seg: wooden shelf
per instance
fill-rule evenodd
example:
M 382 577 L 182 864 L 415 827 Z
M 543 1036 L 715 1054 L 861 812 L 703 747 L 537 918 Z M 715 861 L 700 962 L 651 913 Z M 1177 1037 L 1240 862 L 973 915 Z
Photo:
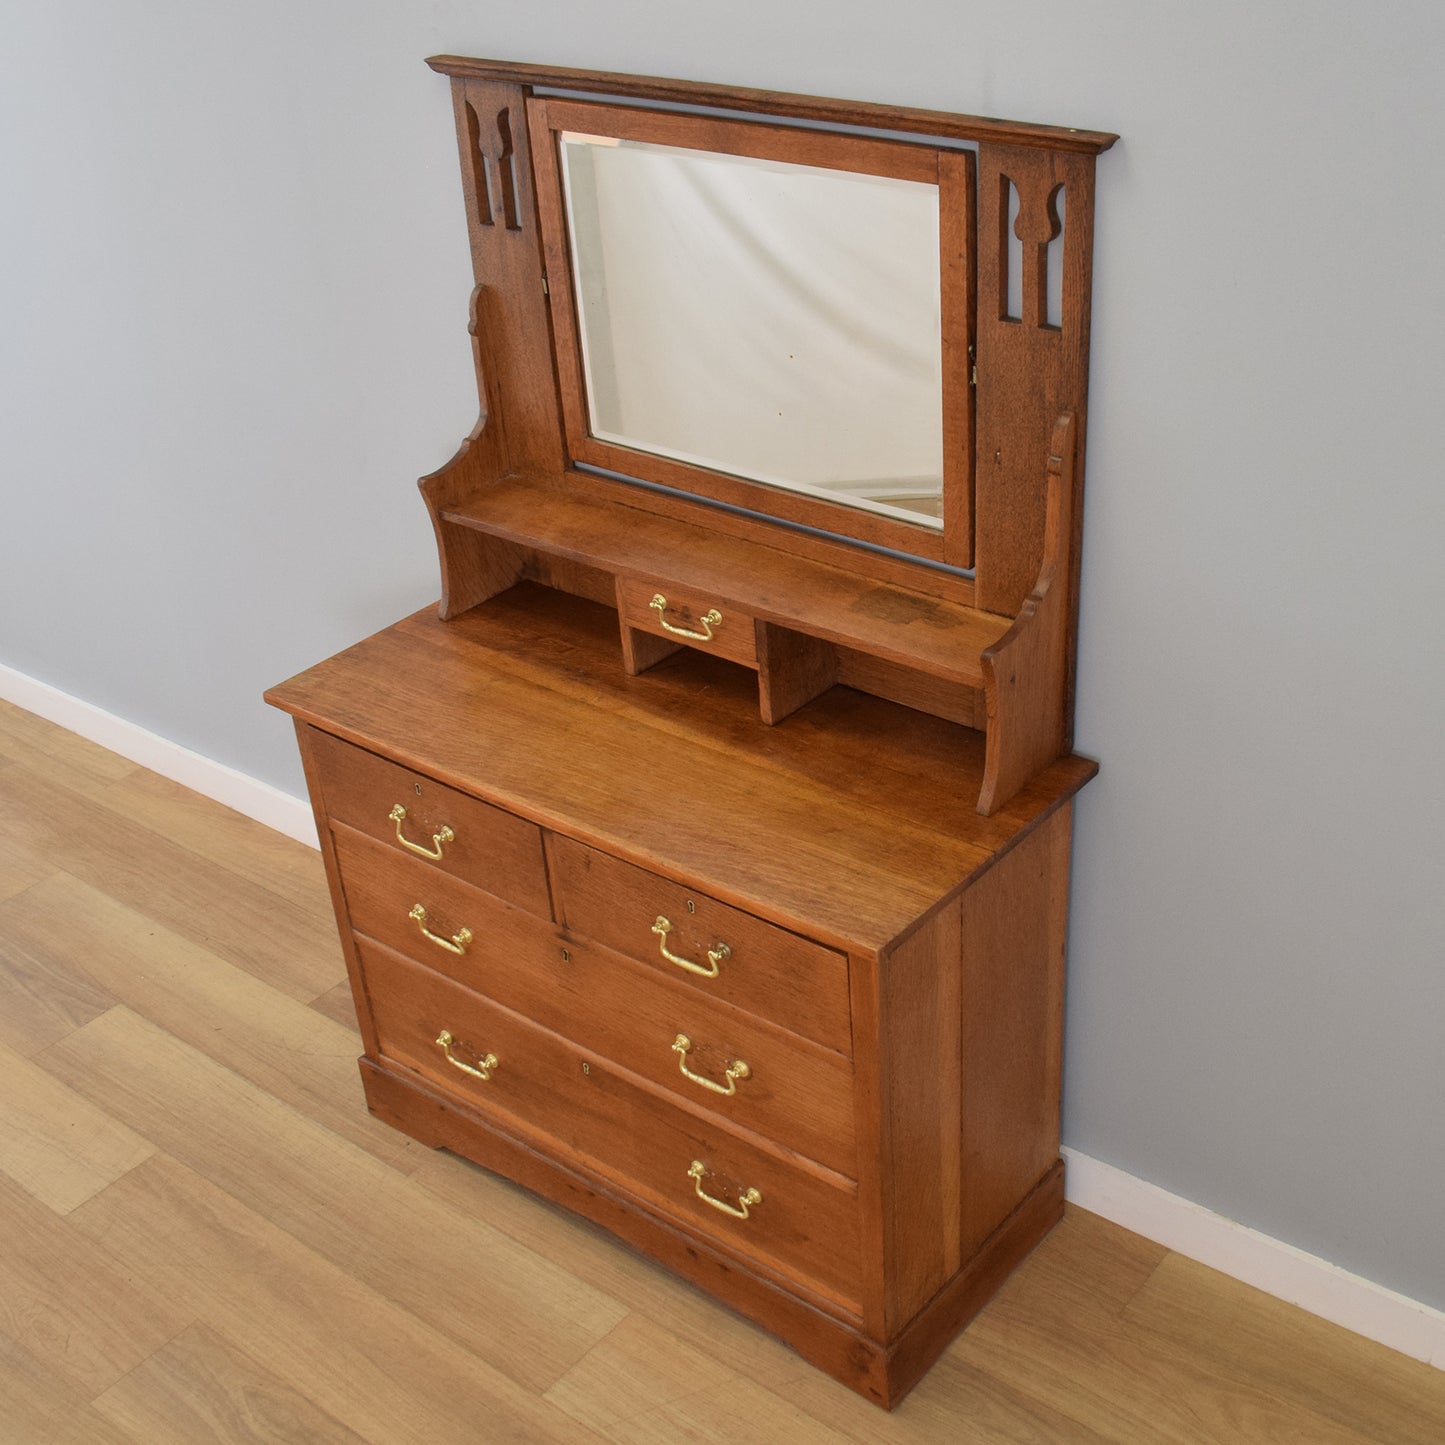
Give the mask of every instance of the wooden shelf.
M 442 519 L 531 549 L 661 587 L 674 586 L 767 622 L 973 689 L 984 687 L 983 653 L 1003 640 L 1014 619 L 953 603 L 649 511 L 620 507 L 514 476 L 497 481 L 457 505 L 442 509 Z

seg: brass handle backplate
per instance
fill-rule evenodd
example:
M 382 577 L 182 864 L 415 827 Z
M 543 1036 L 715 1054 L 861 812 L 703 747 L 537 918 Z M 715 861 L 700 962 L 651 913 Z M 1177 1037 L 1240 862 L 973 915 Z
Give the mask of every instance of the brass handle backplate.
M 723 616 L 715 606 L 699 618 L 702 631 L 696 631 L 676 626 L 666 620 L 665 613 L 668 603 L 664 595 L 658 592 L 651 600 L 649 607 L 657 612 L 660 624 L 666 632 L 692 641 L 711 642 L 715 634 L 713 630 L 722 624 Z
M 714 1208 L 732 1217 L 745 1220 L 749 1218 L 749 1210 L 762 1203 L 762 1195 L 756 1188 L 748 1187 L 740 1192 L 736 1206 L 706 1193 L 701 1185 L 707 1170 L 701 1161 L 695 1160 L 689 1165 L 688 1174 L 693 1180 L 697 1197 Z
M 737 1080 L 751 1077 L 751 1067 L 743 1060 L 737 1059 L 728 1064 L 724 1072 L 725 1084 L 720 1084 L 690 1070 L 687 1065 L 687 1056 L 693 1046 L 687 1035 L 678 1033 L 671 1047 L 679 1055 L 679 1070 L 684 1077 L 708 1090 L 727 1097 L 736 1094 Z
M 465 955 L 468 945 L 474 940 L 470 928 L 462 927 L 449 939 L 433 932 L 427 926 L 427 911 L 421 903 L 417 903 L 410 909 L 408 917 L 416 922 L 421 933 L 436 945 L 454 954 Z
M 707 951 L 708 966 L 704 966 L 670 952 L 667 945 L 667 937 L 674 925 L 664 916 L 659 915 L 650 930 L 659 936 L 659 946 L 661 958 L 686 971 L 705 977 L 712 978 L 718 975 L 720 963 L 730 957 L 731 949 L 726 943 L 720 942 L 713 948 Z
M 400 802 L 393 807 L 388 816 L 395 824 L 397 841 L 404 847 L 414 853 L 436 861 L 442 857 L 443 846 L 454 841 L 455 835 L 451 827 L 445 824 L 434 834 L 431 847 L 416 843 L 403 835 L 402 826 L 407 816 L 407 809 Z
M 476 1065 L 469 1064 L 454 1056 L 451 1051 L 453 1045 L 456 1041 L 450 1031 L 443 1029 L 435 1041 L 442 1050 L 448 1062 L 454 1067 L 469 1075 L 484 1081 L 490 1081 L 492 1074 L 499 1068 L 499 1061 L 495 1055 L 489 1052 L 478 1058 Z

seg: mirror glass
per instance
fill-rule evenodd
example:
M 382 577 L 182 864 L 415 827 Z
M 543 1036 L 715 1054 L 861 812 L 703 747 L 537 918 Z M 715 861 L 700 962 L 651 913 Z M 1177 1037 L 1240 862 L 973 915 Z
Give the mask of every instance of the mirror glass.
M 937 528 L 942 526 L 942 409 L 938 189 L 926 183 L 565 132 L 560 145 L 591 434 L 599 439 Z

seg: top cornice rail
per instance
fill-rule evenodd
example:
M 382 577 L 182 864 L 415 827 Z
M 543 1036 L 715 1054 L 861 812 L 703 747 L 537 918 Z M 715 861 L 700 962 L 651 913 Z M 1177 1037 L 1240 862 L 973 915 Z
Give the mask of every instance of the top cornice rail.
M 821 122 L 836 125 L 857 126 L 943 138 L 1096 154 L 1108 149 L 1117 138 L 1116 134 L 1055 126 L 1037 125 L 909 107 L 846 101 L 783 92 L 590 70 L 441 55 L 427 59 L 431 69 L 454 77 L 492 80 L 532 87 L 619 96 Z

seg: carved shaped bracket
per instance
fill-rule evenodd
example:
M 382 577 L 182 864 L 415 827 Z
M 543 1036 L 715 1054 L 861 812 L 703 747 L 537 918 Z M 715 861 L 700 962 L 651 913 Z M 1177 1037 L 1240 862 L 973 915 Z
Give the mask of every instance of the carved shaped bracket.
M 1078 431 L 1073 413 L 1060 415 L 1053 430 L 1047 462 L 1047 496 L 1043 559 L 1036 583 L 1006 636 L 982 654 L 986 718 L 986 763 L 977 811 L 988 816 L 998 810 L 1034 776 L 1064 752 L 1067 744 L 1067 687 L 1070 609 L 1067 569 Z

